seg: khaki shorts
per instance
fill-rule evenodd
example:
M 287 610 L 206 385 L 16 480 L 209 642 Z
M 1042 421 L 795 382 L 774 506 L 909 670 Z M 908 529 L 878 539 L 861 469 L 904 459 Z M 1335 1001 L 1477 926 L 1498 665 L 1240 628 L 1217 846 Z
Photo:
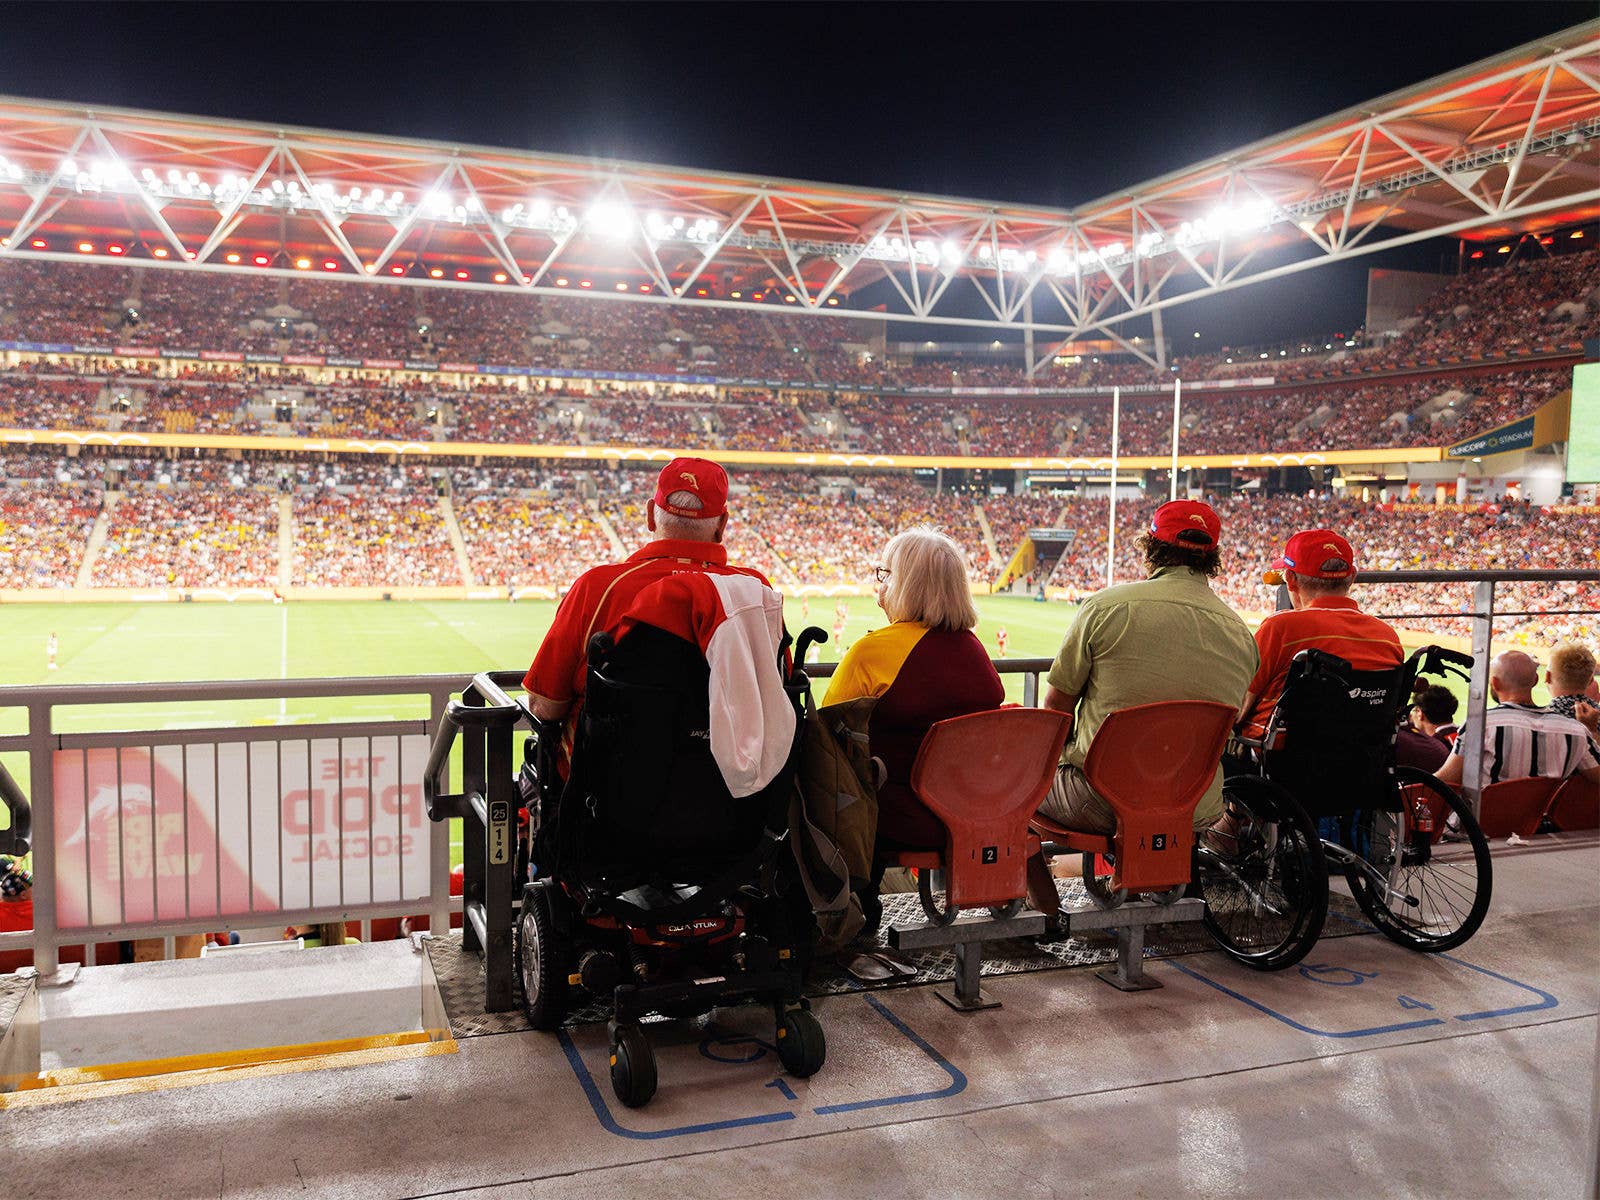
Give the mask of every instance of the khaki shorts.
M 1109 835 L 1115 832 L 1115 815 L 1109 804 L 1092 789 L 1081 771 L 1071 764 L 1061 764 L 1049 790 L 1039 807 L 1039 813 L 1069 829 Z
M 1110 835 L 1115 832 L 1115 815 L 1110 805 L 1090 786 L 1081 770 L 1069 764 L 1061 764 L 1047 794 L 1038 809 L 1039 813 L 1069 829 L 1077 831 Z M 1196 810 L 1194 826 L 1197 830 L 1211 827 L 1215 818 L 1203 815 L 1204 800 Z

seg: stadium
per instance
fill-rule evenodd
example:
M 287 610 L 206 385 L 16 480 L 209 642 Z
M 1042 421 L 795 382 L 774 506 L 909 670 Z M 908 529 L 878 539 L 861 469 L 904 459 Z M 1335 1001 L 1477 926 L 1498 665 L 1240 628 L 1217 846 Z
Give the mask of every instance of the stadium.
M 1525 813 L 1471 766 L 1458 787 L 1493 856 L 1494 900 L 1474 941 L 1433 956 L 1393 947 L 1333 885 L 1321 942 L 1280 974 L 1245 970 L 1149 899 L 1113 945 L 1088 933 L 1043 954 L 1017 931 L 902 934 L 909 979 L 824 968 L 804 1003 L 828 1032 L 827 1070 L 805 1079 L 759 1025 L 725 1014 L 670 1035 L 650 1021 L 663 1081 L 649 1107 L 608 1099 L 606 1018 L 578 1008 L 554 1036 L 530 1028 L 514 929 L 529 862 L 511 782 L 526 734 L 484 717 L 516 682 L 584 571 L 633 556 L 655 536 L 662 466 L 690 456 L 727 470 L 727 560 L 757 570 L 783 598 L 783 624 L 830 634 L 809 657 L 818 701 L 838 658 L 882 627 L 883 547 L 903 529 L 934 526 L 958 545 L 982 643 L 1009 702 L 1039 707 L 1068 627 L 1106 589 L 1146 578 L 1145 534 L 1172 501 L 1209 504 L 1225 533 L 1213 594 L 1254 629 L 1289 604 L 1272 564 L 1297 529 L 1339 530 L 1358 551 L 1360 607 L 1393 625 L 1406 652 L 1433 645 L 1472 659 L 1455 679 L 1465 760 L 1501 753 L 1485 724 L 1495 663 L 1523 651 L 1540 665 L 1529 707 L 1565 697 L 1545 671 L 1564 648 L 1600 640 L 1600 25 L 1592 21 L 1086 203 L 1067 208 L 0 96 L 0 842 L 32 890 L 28 917 L 0 925 L 0 1117 L 44 1196 L 117 1182 L 129 1196 L 216 1192 L 216 1160 L 189 1152 L 230 1124 L 270 1135 L 224 1152 L 226 1182 L 259 1194 L 542 1194 L 541 1187 L 852 1193 L 887 1181 L 880 1159 L 948 1195 L 1012 1194 L 1061 1172 L 1168 1196 L 1204 1177 L 1216 1193 L 1596 1194 L 1595 785 L 1568 768 Z M 1187 307 L 1421 247 L 1441 251 L 1445 270 L 1372 267 L 1359 328 L 1307 307 L 1294 338 L 1200 346 Z M 1113 993 L 1082 970 L 1130 955 L 1164 991 Z M 359 944 L 286 959 L 276 947 L 344 924 Z M 915 865 L 923 894 L 957 895 L 951 851 Z M 932 1000 L 977 996 L 979 967 L 1000 1012 L 950 1012 Z M 1444 1110 L 1483 1120 L 1465 1139 L 1435 1137 Z M 280 1149 L 316 1141 L 345 1164 L 305 1164 Z M 922 919 L 910 892 L 884 890 L 885 916 Z M 1065 1021 L 1096 1041 L 1089 1056 L 1058 1040 Z M 1085 903 L 1091 865 L 1060 894 Z M 1299 1168 L 1351 1161 L 1316 1183 Z

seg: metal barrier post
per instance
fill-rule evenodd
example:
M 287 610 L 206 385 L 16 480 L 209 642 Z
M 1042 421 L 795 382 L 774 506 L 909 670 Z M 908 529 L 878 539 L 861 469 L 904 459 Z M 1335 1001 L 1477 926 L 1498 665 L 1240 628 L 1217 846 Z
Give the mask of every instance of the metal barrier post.
M 483 879 L 486 925 L 484 942 L 485 988 L 485 1011 L 498 1013 L 514 1009 L 512 943 L 517 801 L 513 762 L 514 725 L 496 724 L 485 729 L 487 772 L 485 839 L 486 859 Z
M 463 949 L 480 953 L 484 948 L 471 916 L 472 904 L 484 904 L 486 843 L 487 831 L 480 827 L 471 805 L 463 805 L 461 811 L 463 825 L 464 875 L 463 902 L 464 910 L 463 933 Z M 470 726 L 462 730 L 462 797 L 482 796 L 486 793 L 485 758 L 486 730 L 480 726 Z M 473 704 L 478 702 L 470 686 L 463 695 L 463 703 Z
M 58 932 L 56 907 L 55 814 L 53 781 L 52 706 L 48 701 L 37 700 L 27 703 L 30 782 L 33 799 L 32 861 L 34 878 L 33 897 L 34 936 L 33 959 L 35 969 L 42 978 L 53 978 L 59 970 Z
M 1494 580 L 1484 579 L 1474 585 L 1473 612 L 1471 616 L 1473 665 L 1470 674 L 1467 708 L 1461 734 L 1463 763 L 1462 797 L 1471 812 L 1477 816 L 1482 782 L 1481 777 L 1492 641 L 1495 589 Z
M 1037 707 L 1039 703 L 1039 691 L 1040 673 L 1033 671 L 1025 673 L 1023 680 L 1023 707 Z
M 435 937 L 444 937 L 449 933 L 452 904 L 450 894 L 449 825 L 447 821 L 430 822 L 430 900 L 429 915 L 430 929 Z M 430 695 L 430 710 L 429 729 L 436 729 L 450 699 L 449 692 L 433 691 Z M 437 783 L 439 793 L 448 791 L 449 764 L 447 760 L 440 768 Z

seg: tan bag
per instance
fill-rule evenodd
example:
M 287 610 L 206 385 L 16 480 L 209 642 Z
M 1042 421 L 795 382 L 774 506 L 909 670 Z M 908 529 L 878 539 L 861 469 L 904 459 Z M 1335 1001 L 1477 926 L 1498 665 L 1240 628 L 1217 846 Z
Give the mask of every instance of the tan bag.
M 877 769 L 868 751 L 868 724 L 876 698 L 862 698 L 809 711 L 805 718 L 795 792 L 791 805 L 791 845 L 820 929 L 818 948 L 825 950 L 844 945 L 857 934 L 865 922 L 855 891 L 865 888 L 870 880 L 877 819 Z

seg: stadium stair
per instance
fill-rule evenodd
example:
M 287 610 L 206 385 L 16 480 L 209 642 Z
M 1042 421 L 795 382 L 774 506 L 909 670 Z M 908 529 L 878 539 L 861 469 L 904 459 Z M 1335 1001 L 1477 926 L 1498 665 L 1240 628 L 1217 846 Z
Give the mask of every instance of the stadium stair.
M 998 562 L 1002 561 L 996 541 L 986 513 L 981 503 L 974 503 L 973 510 L 986 547 L 990 556 L 991 562 Z
M 75 583 L 76 588 L 86 588 L 90 586 L 95 563 L 108 535 L 111 514 L 122 497 L 122 493 L 108 490 L 104 495 L 102 508 L 93 525 Z
M 293 565 L 295 545 L 293 523 L 293 505 L 292 498 L 288 496 L 280 496 L 278 500 L 278 576 L 277 583 L 280 594 L 286 595 L 293 578 Z
M 628 552 L 626 548 L 611 522 L 602 509 L 597 499 L 591 498 L 585 502 L 594 521 L 600 528 L 612 550 L 619 558 L 626 557 Z
M 470 588 L 476 586 L 477 582 L 473 573 L 466 545 L 454 512 L 452 500 L 449 496 L 440 494 L 435 498 L 454 552 L 463 585 Z

